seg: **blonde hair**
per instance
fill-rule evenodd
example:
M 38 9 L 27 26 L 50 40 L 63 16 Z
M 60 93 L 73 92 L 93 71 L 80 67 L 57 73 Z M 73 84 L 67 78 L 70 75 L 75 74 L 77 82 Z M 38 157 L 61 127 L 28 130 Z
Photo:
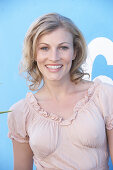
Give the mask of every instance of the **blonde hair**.
M 83 36 L 81 32 L 80 31 L 70 19 L 59 14 L 55 13 L 49 13 L 37 19 L 30 27 L 27 32 L 24 40 L 23 53 L 23 57 L 20 63 L 20 73 L 24 72 L 26 76 L 25 77 L 27 81 L 27 82 L 31 83 L 29 85 L 29 89 L 33 91 L 33 90 L 37 90 L 43 78 L 43 76 L 38 68 L 37 63 L 35 60 L 36 56 L 36 51 L 37 41 L 41 36 L 53 31 L 59 27 L 64 28 L 68 31 L 73 35 L 73 46 L 75 51 L 76 49 L 76 56 L 75 58 L 72 62 L 72 64 L 70 72 L 70 80 L 76 83 L 81 80 L 86 73 L 85 74 L 83 70 L 81 67 L 84 62 L 86 59 L 87 54 L 86 49 L 86 44 Z

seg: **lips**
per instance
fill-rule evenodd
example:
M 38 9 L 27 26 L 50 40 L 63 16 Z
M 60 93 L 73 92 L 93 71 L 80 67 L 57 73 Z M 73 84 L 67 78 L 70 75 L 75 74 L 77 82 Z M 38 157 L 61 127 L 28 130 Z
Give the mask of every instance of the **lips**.
M 63 65 L 61 64 L 50 64 L 46 65 L 46 67 L 48 70 L 54 72 L 52 71 L 56 72 L 54 71 L 59 71 L 60 69 Z
M 57 69 L 62 67 L 62 65 L 49 65 L 45 67 L 48 67 L 46 68 Z

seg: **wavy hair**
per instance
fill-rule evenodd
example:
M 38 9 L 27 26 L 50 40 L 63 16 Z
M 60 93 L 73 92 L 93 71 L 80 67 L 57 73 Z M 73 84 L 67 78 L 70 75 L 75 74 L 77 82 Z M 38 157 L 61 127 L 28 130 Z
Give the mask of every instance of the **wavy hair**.
M 20 68 L 19 66 L 20 73 L 24 73 L 26 79 L 29 84 L 29 89 L 33 91 L 37 90 L 43 78 L 43 76 L 38 68 L 37 62 L 35 61 L 36 55 L 37 42 L 41 36 L 49 33 L 57 29 L 58 28 L 63 28 L 70 32 L 72 34 L 73 38 L 73 46 L 75 51 L 76 49 L 76 56 L 74 60 L 73 59 L 72 64 L 70 72 L 70 80 L 76 83 L 82 79 L 84 75 L 88 74 L 84 72 L 82 68 L 82 64 L 85 62 L 87 54 L 86 45 L 84 38 L 82 34 L 75 24 L 68 18 L 61 15 L 57 13 L 49 13 L 37 19 L 30 27 L 27 32 L 24 40 L 23 49 L 23 57 L 20 63 Z

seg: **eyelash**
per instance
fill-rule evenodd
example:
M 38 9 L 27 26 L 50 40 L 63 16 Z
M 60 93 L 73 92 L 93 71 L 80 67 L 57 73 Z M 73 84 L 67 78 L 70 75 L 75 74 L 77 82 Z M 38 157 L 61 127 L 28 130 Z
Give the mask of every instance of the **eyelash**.
M 69 49 L 69 47 L 65 46 L 61 46 L 60 49 L 65 50 Z
M 47 51 L 48 49 L 48 47 L 41 47 L 40 49 L 44 51 Z
M 66 46 L 60 46 L 59 49 L 64 50 L 68 50 L 70 48 Z M 41 47 L 40 49 L 43 51 L 46 51 L 50 48 L 46 47 Z

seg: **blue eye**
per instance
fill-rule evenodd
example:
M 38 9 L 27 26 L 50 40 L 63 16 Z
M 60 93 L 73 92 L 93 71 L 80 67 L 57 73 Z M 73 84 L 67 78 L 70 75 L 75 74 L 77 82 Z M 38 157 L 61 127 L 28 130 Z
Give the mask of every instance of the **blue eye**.
M 41 47 L 40 49 L 44 51 L 47 51 L 48 49 L 48 47 Z
M 61 50 L 65 50 L 70 49 L 66 46 L 61 46 L 60 48 Z

